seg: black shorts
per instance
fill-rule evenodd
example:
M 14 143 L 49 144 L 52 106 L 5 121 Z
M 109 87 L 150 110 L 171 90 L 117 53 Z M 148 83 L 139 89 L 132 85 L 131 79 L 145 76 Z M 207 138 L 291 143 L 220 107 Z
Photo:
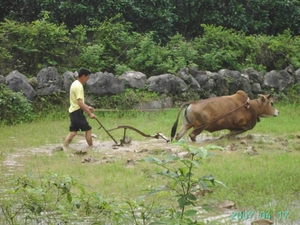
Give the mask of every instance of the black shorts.
M 88 123 L 85 116 L 84 117 L 83 110 L 81 109 L 79 109 L 71 113 L 70 114 L 70 119 L 71 123 L 69 129 L 69 131 L 73 132 L 74 131 L 79 131 L 79 130 L 83 131 L 87 131 L 92 129 L 92 128 Z

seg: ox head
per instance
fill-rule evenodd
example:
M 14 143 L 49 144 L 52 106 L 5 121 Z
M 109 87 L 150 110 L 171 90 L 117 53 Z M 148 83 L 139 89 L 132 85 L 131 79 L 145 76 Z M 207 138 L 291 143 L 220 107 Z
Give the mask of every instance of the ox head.
M 259 99 L 257 100 L 262 102 L 261 103 L 259 107 L 259 117 L 265 117 L 278 116 L 279 112 L 274 106 L 274 101 L 271 95 L 263 95 L 259 94 Z

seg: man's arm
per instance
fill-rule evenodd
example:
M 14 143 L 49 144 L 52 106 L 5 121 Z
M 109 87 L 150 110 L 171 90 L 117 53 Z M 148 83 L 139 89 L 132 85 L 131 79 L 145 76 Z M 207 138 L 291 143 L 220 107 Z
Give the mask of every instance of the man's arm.
M 82 110 L 86 112 L 90 118 L 94 118 L 96 117 L 93 112 L 94 112 L 94 108 L 85 104 L 82 100 L 83 99 L 78 99 L 77 102 L 78 100 L 78 104 Z

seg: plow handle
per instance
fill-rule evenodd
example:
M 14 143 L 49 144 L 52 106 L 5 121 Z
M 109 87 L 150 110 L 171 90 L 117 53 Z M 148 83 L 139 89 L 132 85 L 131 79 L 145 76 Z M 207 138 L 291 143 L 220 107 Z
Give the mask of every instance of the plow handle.
M 116 140 L 115 140 L 113 136 L 109 133 L 109 131 L 105 129 L 105 128 L 97 118 L 96 116 L 95 118 L 97 122 L 98 122 L 100 126 L 99 129 L 102 128 L 105 130 L 105 131 L 111 138 L 115 143 L 117 146 L 118 144 Z

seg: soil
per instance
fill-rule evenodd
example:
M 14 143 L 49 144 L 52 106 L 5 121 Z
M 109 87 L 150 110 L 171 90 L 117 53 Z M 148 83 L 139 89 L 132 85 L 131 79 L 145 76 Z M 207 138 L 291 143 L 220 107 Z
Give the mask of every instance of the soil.
M 94 147 L 92 149 L 88 148 L 84 136 L 78 135 L 66 150 L 74 154 L 81 154 L 89 157 L 88 161 L 83 158 L 83 162 L 95 162 L 98 160 L 92 160 L 91 156 L 88 155 L 91 150 L 96 156 L 98 152 L 108 160 L 111 158 L 126 158 L 129 160 L 135 160 L 143 157 L 146 155 L 157 155 L 158 153 L 171 152 L 184 155 L 184 153 L 178 153 L 182 151 L 180 146 L 162 139 L 147 138 L 143 141 L 136 141 L 127 139 L 124 145 L 118 146 L 112 141 L 100 141 L 94 138 Z M 214 145 L 222 147 L 225 154 L 239 150 L 243 151 L 243 153 L 253 155 L 259 154 L 260 149 L 263 145 L 263 151 L 274 151 L 274 150 L 290 152 L 294 150 L 295 146 L 300 146 L 300 135 L 295 135 L 288 139 L 282 137 L 254 134 L 242 136 L 234 139 L 230 139 L 219 137 L 215 137 L 210 134 L 200 134 L 196 142 L 192 142 L 186 138 L 184 140 L 188 145 L 199 146 Z M 17 149 L 11 154 L 9 154 L 3 162 L 2 167 L 3 171 L 6 171 L 6 175 L 8 175 L 14 171 L 18 167 L 22 167 L 22 158 L 29 154 L 46 154 L 51 155 L 58 151 L 63 151 L 62 145 L 57 144 L 48 145 L 27 149 Z
M 89 149 L 83 136 L 78 135 L 67 149 L 63 149 L 60 144 L 53 144 L 27 149 L 15 149 L 11 154 L 7 155 L 0 168 L 3 180 L 7 177 L 11 177 L 16 169 L 22 169 L 23 163 L 26 163 L 24 159 L 26 155 L 46 154 L 49 155 L 55 154 L 59 151 L 66 151 L 66 153 L 78 154 L 82 154 L 82 163 L 91 163 L 112 162 L 117 158 L 125 158 L 127 161 L 127 166 L 134 166 L 135 160 L 145 157 L 147 155 L 154 155 L 161 154 L 166 152 L 173 153 L 183 156 L 185 155 L 180 146 L 166 141 L 162 139 L 145 138 L 145 141 L 136 141 L 127 139 L 125 144 L 122 146 L 116 146 L 114 141 L 99 141 L 95 136 L 94 141 L 95 148 Z M 220 137 L 216 137 L 210 134 L 200 134 L 196 142 L 192 142 L 186 138 L 184 141 L 188 144 L 198 146 L 214 145 L 224 147 L 220 154 L 230 154 L 234 152 L 241 151 L 246 154 L 255 155 L 260 154 L 260 151 L 279 151 L 286 152 L 299 151 L 300 141 L 300 135 L 290 135 L 288 140 L 283 137 L 254 134 L 242 136 L 234 139 L 228 139 Z M 229 219 L 232 212 L 232 209 L 225 208 L 219 216 Z M 246 225 L 251 224 L 248 220 L 240 224 Z M 214 216 L 212 219 L 216 219 Z

